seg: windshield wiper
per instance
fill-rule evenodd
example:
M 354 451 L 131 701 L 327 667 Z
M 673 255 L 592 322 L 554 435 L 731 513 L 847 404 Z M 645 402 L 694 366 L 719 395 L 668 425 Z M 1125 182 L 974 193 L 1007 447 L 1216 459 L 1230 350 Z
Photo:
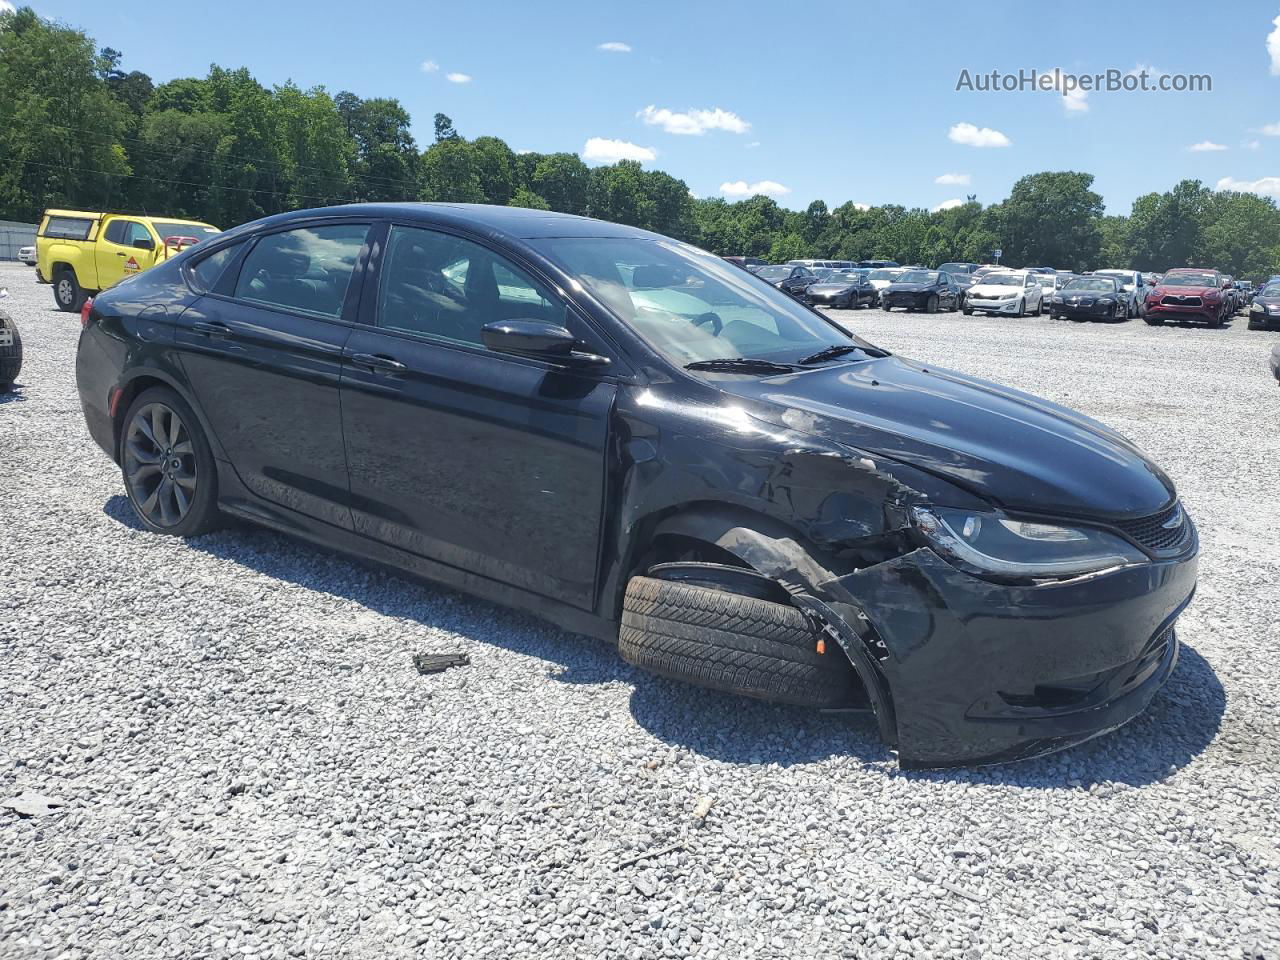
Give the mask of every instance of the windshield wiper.
M 764 359 L 740 357 L 736 358 L 719 358 L 695 361 L 685 365 L 686 370 L 756 373 L 786 373 L 794 371 L 794 365 Z
M 872 358 L 880 358 L 889 356 L 888 352 L 874 348 L 860 346 L 853 344 L 841 344 L 828 347 L 798 361 L 802 365 L 808 365 L 839 357 L 854 351 L 862 351 Z

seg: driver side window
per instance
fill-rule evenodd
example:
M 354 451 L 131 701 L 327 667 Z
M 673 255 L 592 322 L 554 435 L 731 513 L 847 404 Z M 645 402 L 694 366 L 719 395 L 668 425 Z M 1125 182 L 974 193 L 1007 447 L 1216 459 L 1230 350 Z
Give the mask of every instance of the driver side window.
M 565 325 L 567 312 L 563 303 L 518 267 L 484 247 L 460 237 L 421 228 L 392 225 L 380 271 L 377 326 L 474 345 L 482 345 L 481 329 L 489 322 L 514 319 L 534 319 Z

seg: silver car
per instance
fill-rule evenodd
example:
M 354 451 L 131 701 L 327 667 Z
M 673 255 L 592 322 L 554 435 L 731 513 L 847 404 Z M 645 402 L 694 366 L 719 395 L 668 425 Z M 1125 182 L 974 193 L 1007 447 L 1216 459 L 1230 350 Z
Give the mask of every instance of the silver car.
M 37 248 L 33 245 L 19 248 L 17 255 L 17 259 L 24 264 L 30 266 L 35 266 L 37 262 Z

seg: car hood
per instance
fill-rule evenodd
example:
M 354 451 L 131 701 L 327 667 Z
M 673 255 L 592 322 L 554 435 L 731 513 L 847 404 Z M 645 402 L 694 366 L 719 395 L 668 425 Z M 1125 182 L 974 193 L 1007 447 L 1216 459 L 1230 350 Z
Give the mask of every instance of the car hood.
M 766 421 L 915 466 L 1006 508 L 1038 513 L 1106 519 L 1151 515 L 1168 505 L 1175 493 L 1169 478 L 1124 437 L 1083 414 L 1007 387 L 894 356 L 865 362 L 841 363 L 793 374 L 760 379 L 736 378 L 720 387 L 759 404 L 754 413 Z
M 1175 297 L 1182 296 L 1203 298 L 1209 295 L 1215 295 L 1219 293 L 1219 288 L 1208 286 L 1203 287 L 1185 286 L 1172 286 L 1168 287 L 1162 285 L 1155 287 L 1154 294 L 1160 297 L 1168 296 Z
M 810 285 L 809 292 L 826 294 L 835 293 L 840 293 L 853 288 L 857 285 L 855 284 L 846 282 L 834 283 L 829 283 L 819 282 Z
M 1018 286 L 1013 286 L 1005 284 L 986 284 L 979 282 L 970 288 L 970 293 L 988 294 L 1006 294 L 1010 297 L 1015 297 L 1021 294 L 1025 288 Z
M 918 283 L 896 283 L 891 283 L 885 288 L 885 292 L 899 292 L 916 293 L 931 290 L 935 288 L 936 284 Z

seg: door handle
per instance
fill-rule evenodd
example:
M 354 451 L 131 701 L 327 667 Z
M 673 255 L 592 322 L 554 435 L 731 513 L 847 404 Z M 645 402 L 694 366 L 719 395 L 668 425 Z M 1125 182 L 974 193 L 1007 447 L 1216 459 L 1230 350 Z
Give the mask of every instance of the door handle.
M 397 374 L 406 372 L 408 368 L 405 364 L 390 357 L 363 353 L 351 355 L 350 361 L 355 365 L 368 368 L 376 372 L 384 372 L 390 374 Z
M 117 252 L 116 256 L 124 258 L 127 255 L 123 252 Z
M 192 324 L 192 329 L 196 332 L 215 338 L 225 338 L 231 335 L 231 329 L 225 324 L 218 322 L 196 322 Z

